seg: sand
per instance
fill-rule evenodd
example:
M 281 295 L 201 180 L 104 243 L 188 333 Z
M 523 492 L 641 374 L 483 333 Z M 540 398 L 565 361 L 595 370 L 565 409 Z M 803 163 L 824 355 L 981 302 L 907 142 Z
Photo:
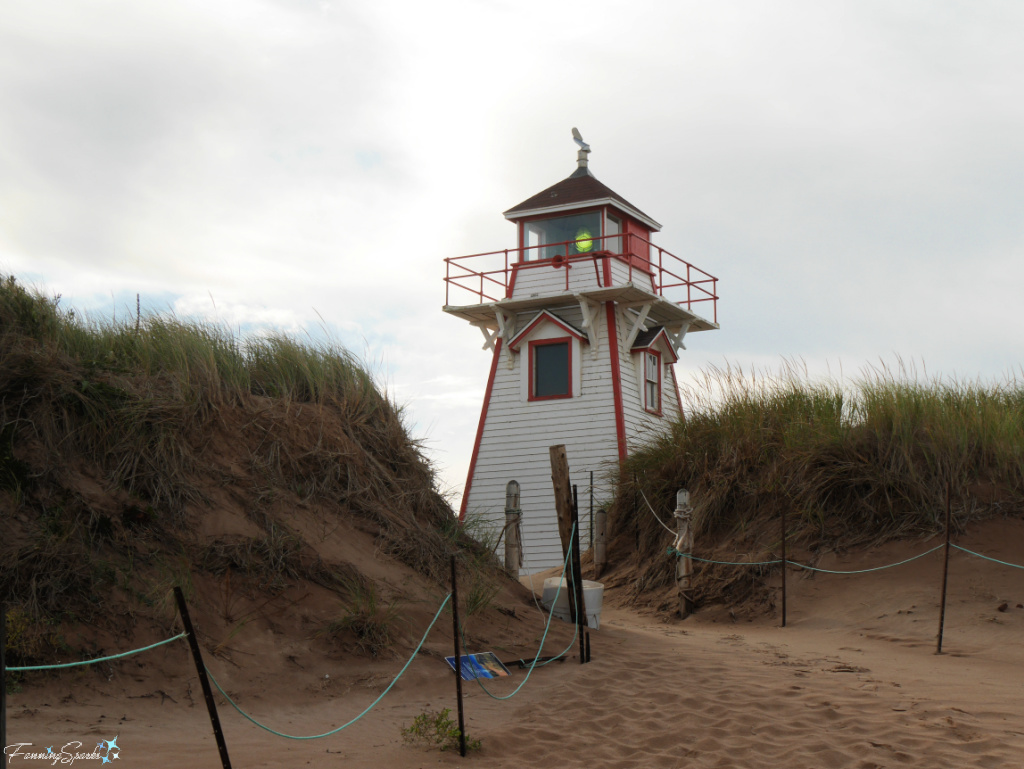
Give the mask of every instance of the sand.
M 224 731 L 234 767 L 421 767 L 464 764 L 485 767 L 856 767 L 1024 767 L 1024 608 L 1024 572 L 956 554 L 952 559 L 944 654 L 935 655 L 941 552 L 911 564 L 874 575 L 793 577 L 790 582 L 788 627 L 780 628 L 778 615 L 733 620 L 726 609 L 707 609 L 684 621 L 669 621 L 612 605 L 605 608 L 602 629 L 592 634 L 592 662 L 581 666 L 576 659 L 538 669 L 520 693 L 504 703 L 490 699 L 474 682 L 465 684 L 467 729 L 483 746 L 466 758 L 403 742 L 401 731 L 421 712 L 455 707 L 454 682 L 441 657 L 445 629 L 374 712 L 347 730 L 324 740 L 295 742 L 268 735 L 245 721 L 218 697 Z M 78 739 L 88 746 L 117 735 L 122 767 L 218 767 L 219 759 L 197 682 L 183 672 L 184 649 L 167 647 L 102 676 L 95 672 L 70 675 L 9 697 L 8 742 L 29 742 L 42 749 Z M 261 675 L 259 658 L 232 666 L 213 660 L 243 705 L 262 720 L 282 730 L 309 733 L 326 730 L 353 717 L 378 695 L 404 660 L 339 664 L 325 660 L 323 671 L 310 665 L 289 675 Z M 1017 563 L 1024 562 L 1024 524 L 998 520 L 959 539 L 962 545 Z M 933 546 L 935 540 L 899 544 L 823 561 L 822 566 L 858 568 L 895 561 Z M 495 693 L 509 692 L 525 674 L 515 669 L 511 679 L 493 683 Z

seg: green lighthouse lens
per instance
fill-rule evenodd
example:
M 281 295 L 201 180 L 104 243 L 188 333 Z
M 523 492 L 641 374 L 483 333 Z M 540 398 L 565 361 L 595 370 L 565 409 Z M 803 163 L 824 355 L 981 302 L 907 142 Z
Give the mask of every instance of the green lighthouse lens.
M 586 228 L 582 228 L 576 233 L 575 243 L 577 251 L 582 253 L 590 251 L 593 246 L 592 234 Z

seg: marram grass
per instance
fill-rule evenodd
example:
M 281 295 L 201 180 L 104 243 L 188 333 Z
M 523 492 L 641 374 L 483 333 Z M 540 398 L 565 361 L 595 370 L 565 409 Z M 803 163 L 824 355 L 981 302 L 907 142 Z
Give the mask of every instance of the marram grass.
M 641 491 L 664 519 L 671 514 L 677 488 L 691 490 L 698 549 L 769 554 L 779 552 L 779 518 L 783 507 L 789 512 L 791 545 L 815 549 L 863 545 L 897 537 L 921 535 L 941 530 L 948 486 L 955 524 L 961 527 L 969 518 L 1001 513 L 1019 515 L 1024 509 L 1024 381 L 1012 376 L 993 383 L 928 377 L 901 363 L 871 367 L 854 379 L 812 378 L 791 364 L 774 374 L 747 374 L 733 366 L 707 369 L 696 384 L 683 392 L 684 418 L 629 458 L 621 475 L 614 507 L 613 532 L 632 532 L 640 561 L 653 564 L 648 584 L 665 584 L 664 553 L 669 537 L 645 507 Z

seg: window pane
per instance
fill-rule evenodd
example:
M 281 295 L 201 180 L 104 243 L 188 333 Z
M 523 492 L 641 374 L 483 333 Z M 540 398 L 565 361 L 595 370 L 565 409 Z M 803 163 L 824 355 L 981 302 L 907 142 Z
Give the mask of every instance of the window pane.
M 658 365 L 659 361 L 657 356 L 649 353 L 646 353 L 646 379 L 655 382 L 658 380 Z
M 601 238 L 601 215 L 597 212 L 560 217 L 555 217 L 527 223 L 525 227 L 526 245 L 531 246 L 562 243 L 569 241 L 568 245 L 552 245 L 545 247 L 532 249 L 527 252 L 526 259 L 531 260 L 540 258 L 547 259 L 557 256 L 574 255 L 603 249 Z
M 534 346 L 534 397 L 545 397 L 570 394 L 569 383 L 569 342 Z

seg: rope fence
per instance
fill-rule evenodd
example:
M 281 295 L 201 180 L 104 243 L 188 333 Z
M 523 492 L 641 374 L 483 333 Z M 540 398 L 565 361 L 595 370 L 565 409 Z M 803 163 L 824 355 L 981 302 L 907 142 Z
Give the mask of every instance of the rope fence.
M 465 636 L 464 625 L 459 624 L 456 586 L 455 559 L 453 555 L 452 562 L 452 590 L 444 598 L 409 658 L 383 691 L 360 713 L 342 725 L 319 734 L 293 735 L 275 729 L 263 723 L 242 708 L 217 680 L 203 661 L 195 633 L 182 592 L 176 587 L 174 591 L 179 614 L 185 629 L 176 635 L 146 646 L 115 654 L 67 663 L 6 667 L 3 663 L 5 641 L 6 611 L 4 603 L 0 601 L 0 686 L 6 686 L 5 675 L 7 671 L 15 673 L 65 669 L 118 660 L 184 639 L 188 641 L 203 691 L 224 769 L 230 769 L 230 762 L 210 683 L 229 705 L 245 719 L 263 731 L 285 739 L 303 741 L 325 738 L 343 731 L 368 715 L 396 685 L 419 654 L 446 607 L 451 607 L 457 639 Z M 574 635 L 569 645 L 558 655 L 545 659 L 541 657 L 551 627 L 554 611 L 549 611 L 538 649 L 524 678 L 509 695 L 500 696 L 492 693 L 476 678 L 483 691 L 496 700 L 509 700 L 526 685 L 535 669 L 562 658 L 573 648 L 579 637 L 579 616 L 583 608 L 578 601 L 573 604 L 575 610 Z M 567 571 L 570 579 L 574 579 L 573 556 L 578 557 L 577 521 L 572 526 L 573 547 L 568 550 L 552 607 L 559 601 Z M 5 702 L 0 702 L 0 730 L 4 735 L 1 742 L 6 740 Z M 456 680 L 459 685 L 459 703 L 461 712 L 461 667 L 458 663 L 458 646 L 456 646 Z M 460 725 L 461 736 L 464 740 L 464 732 Z
M 954 549 L 971 556 L 1004 566 L 1024 570 L 1024 565 L 992 557 L 952 543 L 950 487 L 947 483 L 945 499 L 945 542 L 916 555 L 892 563 L 860 569 L 829 569 L 796 561 L 787 557 L 786 509 L 780 513 L 782 557 L 759 561 L 732 561 L 704 558 L 694 554 L 692 519 L 693 508 L 690 504 L 690 494 L 685 488 L 677 492 L 674 516 L 679 529 L 675 532 L 662 520 L 641 490 L 640 494 L 650 513 L 660 526 L 674 537 L 674 543 L 667 550 L 667 554 L 677 556 L 675 571 L 680 601 L 680 615 L 685 618 L 692 610 L 692 563 L 738 567 L 762 567 L 781 566 L 781 626 L 786 627 L 787 605 L 787 566 L 811 572 L 838 575 L 858 575 L 884 571 L 916 561 L 944 549 L 939 624 L 937 639 L 937 653 L 942 653 L 942 645 L 949 571 L 950 551 Z
M 561 653 L 547 660 L 540 662 L 542 652 L 554 614 L 553 608 L 557 603 L 561 592 L 562 584 L 565 580 L 560 577 L 552 604 L 552 609 L 549 613 L 538 651 L 531 664 L 527 673 L 522 682 L 508 695 L 500 696 L 493 693 L 484 685 L 479 676 L 475 678 L 480 688 L 491 698 L 500 701 L 511 699 L 523 688 L 538 665 L 543 666 L 555 661 L 565 656 L 576 643 L 579 631 L 579 614 L 580 608 L 578 604 L 574 604 L 575 611 L 573 619 L 574 633 L 572 641 Z M 564 577 L 568 569 L 571 581 L 574 576 L 571 561 L 572 552 L 570 548 L 566 555 L 561 576 Z M 574 524 L 571 537 L 575 535 L 576 529 Z
M 186 634 L 182 632 L 170 638 L 136 649 L 113 655 L 67 663 L 29 666 L 7 666 L 6 671 L 11 672 L 21 672 L 47 670 L 63 669 L 100 663 L 119 659 L 150 650 L 176 641 L 185 638 Z
M 318 739 L 330 736 L 343 730 L 362 719 L 366 715 L 386 696 L 406 671 L 418 654 L 434 626 L 453 595 L 449 593 L 441 604 L 414 651 L 402 668 L 380 695 L 364 710 L 358 715 L 344 724 L 332 730 L 319 734 L 304 736 L 290 735 L 273 729 L 263 724 L 246 712 L 235 702 L 219 684 L 206 667 L 207 673 L 219 692 L 236 711 L 246 719 L 261 729 L 277 736 L 288 739 L 301 741 Z
M 787 565 L 814 572 L 842 575 L 862 574 L 880 571 L 906 564 L 924 557 L 943 548 L 945 545 L 938 545 L 922 553 L 894 563 L 870 568 L 853 570 L 834 570 L 817 567 L 788 559 L 778 559 L 754 562 L 735 562 L 706 559 L 695 556 L 691 553 L 683 553 L 672 547 L 668 547 L 668 553 L 687 558 L 699 562 L 717 565 L 740 566 L 758 566 L 781 565 L 784 561 Z M 971 554 L 1010 566 L 1016 565 L 1007 563 L 965 550 Z

